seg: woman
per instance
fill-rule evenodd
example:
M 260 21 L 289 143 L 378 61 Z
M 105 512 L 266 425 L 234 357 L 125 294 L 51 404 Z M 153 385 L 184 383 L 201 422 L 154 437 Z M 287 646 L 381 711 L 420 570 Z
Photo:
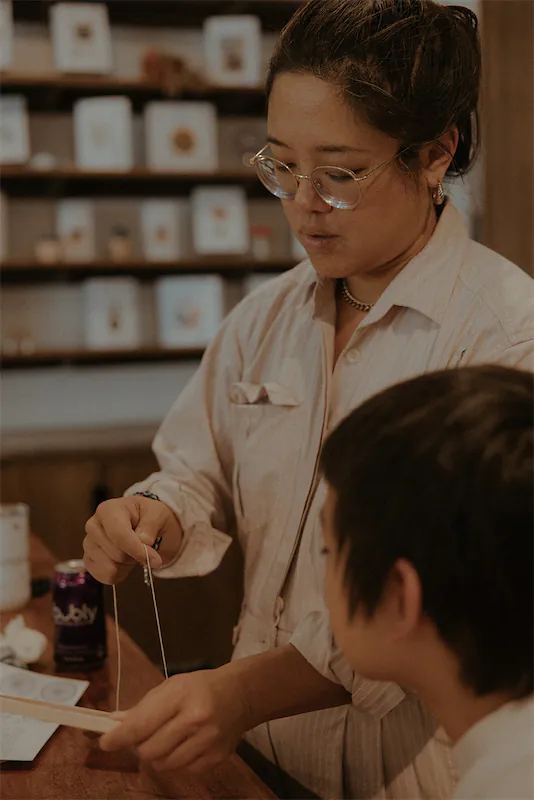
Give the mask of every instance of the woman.
M 293 230 L 310 259 L 245 299 L 225 321 L 195 377 L 177 401 L 153 442 L 162 469 L 128 491 L 129 497 L 105 502 L 87 524 L 86 565 L 98 579 L 110 583 L 121 579 L 136 561 L 145 562 L 144 547 L 161 537 L 159 554 L 151 550 L 152 563 L 166 578 L 204 574 L 217 567 L 229 543 L 228 532 L 235 527 L 245 555 L 245 593 L 232 663 L 216 670 L 177 676 L 148 695 L 101 744 L 107 748 L 136 745 L 141 756 L 160 768 L 185 767 L 202 770 L 232 750 L 242 734 L 271 761 L 321 797 L 449 797 L 453 781 L 447 744 L 416 697 L 396 685 L 371 682 L 354 674 L 332 644 L 323 601 L 320 514 L 324 493 L 316 473 L 324 436 L 359 403 L 382 388 L 419 373 L 486 360 L 524 367 L 534 351 L 530 279 L 508 261 L 469 240 L 458 211 L 444 200 L 442 184 L 446 176 L 465 173 L 474 157 L 480 64 L 476 19 L 466 8 L 440 6 L 429 0 L 310 0 L 283 31 L 267 76 L 269 145 L 253 159 L 261 181 L 280 199 Z

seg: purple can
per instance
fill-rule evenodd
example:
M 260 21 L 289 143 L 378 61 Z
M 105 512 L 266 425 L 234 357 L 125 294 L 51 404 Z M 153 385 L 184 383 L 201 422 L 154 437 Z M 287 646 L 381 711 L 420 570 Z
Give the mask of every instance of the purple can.
M 54 658 L 58 671 L 84 671 L 102 667 L 107 656 L 106 628 L 103 586 L 87 571 L 82 560 L 70 560 L 55 565 L 53 600 L 53 616 L 55 625 L 54 648 Z

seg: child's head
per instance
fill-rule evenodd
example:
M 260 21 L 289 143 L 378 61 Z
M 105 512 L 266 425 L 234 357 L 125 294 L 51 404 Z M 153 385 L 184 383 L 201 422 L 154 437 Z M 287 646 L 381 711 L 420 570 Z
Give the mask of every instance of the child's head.
M 493 365 L 431 373 L 390 388 L 358 407 L 333 433 L 325 445 L 321 465 L 330 488 L 324 514 L 327 567 L 326 594 L 336 641 L 359 674 L 380 680 L 393 680 L 417 690 L 422 672 L 447 663 L 476 696 L 496 692 L 519 697 L 533 692 L 533 375 Z

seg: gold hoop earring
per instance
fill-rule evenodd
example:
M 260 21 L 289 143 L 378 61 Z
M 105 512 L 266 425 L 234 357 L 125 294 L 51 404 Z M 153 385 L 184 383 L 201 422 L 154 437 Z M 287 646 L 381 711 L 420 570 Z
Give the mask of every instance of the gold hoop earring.
M 437 182 L 437 186 L 431 191 L 432 200 L 436 206 L 441 206 L 445 200 L 445 196 L 441 180 Z

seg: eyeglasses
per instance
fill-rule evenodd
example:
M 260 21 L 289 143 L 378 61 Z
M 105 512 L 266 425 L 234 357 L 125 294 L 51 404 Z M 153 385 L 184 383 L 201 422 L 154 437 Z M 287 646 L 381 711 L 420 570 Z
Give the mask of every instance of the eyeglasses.
M 402 149 L 392 158 L 374 168 L 365 175 L 359 176 L 352 170 L 334 166 L 321 166 L 314 169 L 310 175 L 303 175 L 295 173 L 283 162 L 271 156 L 263 154 L 270 145 L 266 144 L 255 156 L 250 159 L 250 166 L 254 167 L 259 178 L 268 191 L 280 199 L 291 200 L 295 198 L 301 180 L 311 180 L 313 188 L 321 199 L 330 206 L 343 210 L 351 210 L 357 207 L 362 197 L 362 191 L 361 184 L 379 170 L 396 160 L 407 148 Z

